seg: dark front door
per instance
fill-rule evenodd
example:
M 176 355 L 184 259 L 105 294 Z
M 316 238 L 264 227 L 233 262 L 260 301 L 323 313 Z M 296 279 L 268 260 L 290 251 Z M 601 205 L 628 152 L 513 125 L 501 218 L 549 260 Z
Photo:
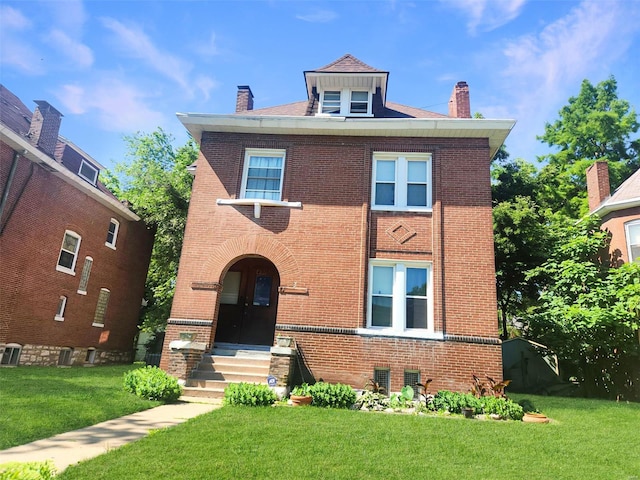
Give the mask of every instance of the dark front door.
M 271 262 L 262 258 L 246 258 L 233 265 L 224 278 L 215 341 L 222 342 L 261 345 L 272 345 L 274 337 L 277 309 L 279 278 L 277 270 Z

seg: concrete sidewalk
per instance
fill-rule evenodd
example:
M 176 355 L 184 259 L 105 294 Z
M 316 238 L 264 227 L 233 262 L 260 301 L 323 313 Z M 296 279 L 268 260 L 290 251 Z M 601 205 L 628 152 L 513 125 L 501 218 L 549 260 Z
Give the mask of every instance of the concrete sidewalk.
M 59 472 L 71 465 L 83 460 L 95 457 L 108 451 L 146 436 L 149 431 L 177 425 L 189 419 L 208 412 L 221 405 L 220 401 L 208 403 L 196 403 L 207 399 L 188 399 L 182 396 L 178 403 L 165 405 L 104 422 L 92 426 L 0 451 L 0 464 L 8 462 L 22 462 L 52 460 Z

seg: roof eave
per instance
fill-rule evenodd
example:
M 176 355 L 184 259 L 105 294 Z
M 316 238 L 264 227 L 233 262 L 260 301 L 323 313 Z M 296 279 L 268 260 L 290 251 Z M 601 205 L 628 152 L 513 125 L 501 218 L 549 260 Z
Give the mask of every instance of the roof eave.
M 322 117 L 223 115 L 188 113 L 177 113 L 177 117 L 199 143 L 203 131 L 212 132 L 310 135 L 365 136 L 420 137 L 435 138 L 439 137 L 452 138 L 488 138 L 492 157 L 503 143 L 515 124 L 515 120 L 505 119 L 418 118 L 375 118 Z
M 99 202 L 99 203 L 133 221 L 139 221 L 140 217 L 120 203 L 116 200 L 110 197 L 76 175 L 36 148 L 30 143 L 22 137 L 4 125 L 0 125 L 0 140 L 8 145 L 22 156 L 37 164 L 42 164 L 56 176 Z
M 594 210 L 590 213 L 597 215 L 601 218 L 608 214 L 613 212 L 630 208 L 640 207 L 640 197 L 636 198 L 615 202 L 607 203 L 606 201 L 599 206 Z

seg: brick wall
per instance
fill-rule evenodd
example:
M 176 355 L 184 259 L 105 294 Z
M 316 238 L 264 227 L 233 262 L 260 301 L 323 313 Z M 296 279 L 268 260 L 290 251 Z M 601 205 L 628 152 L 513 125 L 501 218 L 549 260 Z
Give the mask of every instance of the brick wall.
M 132 352 L 135 335 L 153 237 L 142 222 L 131 222 L 27 159 L 20 158 L 5 210 L 0 222 L 4 229 L 1 235 L 0 263 L 4 279 L 0 284 L 0 344 L 40 345 L 48 347 L 95 348 L 100 351 L 111 352 L 118 358 L 122 358 L 119 352 Z M 74 276 L 55 270 L 65 230 L 72 230 L 82 237 Z M 104 327 L 92 326 L 100 288 L 111 290 Z M 2 143 L 0 162 L 0 184 L 4 189 L 14 152 Z M 86 295 L 77 294 L 84 261 L 87 256 L 94 258 Z M 105 245 L 107 231 L 111 218 L 118 220 L 120 224 L 115 251 Z M 64 321 L 54 321 L 60 295 L 68 297 Z
M 195 179 L 171 318 L 216 320 L 217 293 L 193 288 L 195 282 L 222 282 L 227 269 L 243 255 L 260 255 L 272 261 L 279 270 L 281 285 L 307 289 L 304 295 L 280 294 L 277 325 L 298 328 L 302 347 L 312 349 L 310 368 L 358 386 L 362 379 L 372 375 L 374 363 L 387 363 L 397 370 L 407 364 L 424 367 L 444 385 L 469 381 L 475 358 L 479 369 L 500 377 L 501 370 L 496 309 L 488 142 L 484 139 L 452 139 L 292 136 L 204 133 Z M 435 328 L 459 342 L 429 341 L 343 335 L 330 337 L 338 345 L 336 351 L 321 348 L 325 339 L 321 333 L 300 333 L 306 328 L 358 329 L 366 326 L 367 263 L 369 258 L 410 259 L 432 262 Z M 370 211 L 372 152 L 431 152 L 433 161 L 433 211 L 424 214 Z M 253 218 L 253 206 L 218 206 L 215 199 L 236 198 L 240 191 L 245 148 L 274 148 L 287 150 L 282 200 L 302 202 L 302 208 L 263 207 L 261 218 Z M 398 226 L 416 232 L 407 242 L 398 243 L 388 232 Z M 454 381 L 446 380 L 445 372 L 452 373 Z M 486 338 L 494 343 L 483 344 Z

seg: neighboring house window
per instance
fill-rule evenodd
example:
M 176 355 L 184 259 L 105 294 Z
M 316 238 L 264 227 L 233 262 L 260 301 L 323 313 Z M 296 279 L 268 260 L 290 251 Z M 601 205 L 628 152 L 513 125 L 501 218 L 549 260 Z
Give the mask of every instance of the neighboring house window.
M 626 237 L 629 259 L 630 262 L 640 261 L 640 220 L 636 220 L 625 224 Z
M 54 320 L 59 321 L 64 321 L 64 315 L 66 307 L 67 301 L 67 297 L 65 296 L 60 296 L 58 305 L 56 313 Z
M 374 373 L 373 380 L 385 394 L 389 395 L 390 391 L 390 370 L 387 368 L 375 368 Z
M 108 303 L 110 295 L 110 290 L 103 288 L 100 291 L 98 299 L 95 313 L 93 322 L 93 326 L 98 326 L 103 327 L 104 325 Z
M 75 275 L 75 267 L 81 240 L 80 236 L 74 232 L 66 230 L 65 233 L 62 244 L 56 269 L 68 274 Z
M 0 364 L 5 365 L 18 365 L 19 360 L 21 352 L 21 346 L 18 344 L 11 343 L 6 345 L 1 359 Z
M 119 222 L 115 219 L 111 218 L 109 225 L 105 245 L 113 249 L 117 248 L 116 247 L 116 243 L 119 227 Z
M 84 160 L 82 160 L 81 165 L 79 171 L 79 176 L 90 182 L 91 184 L 95 185 L 96 183 L 99 171 L 92 165 Z
M 242 185 L 241 198 L 247 198 L 264 199 L 280 201 L 282 192 L 283 176 L 285 160 L 285 150 L 250 149 L 246 151 Z
M 381 210 L 430 211 L 432 206 L 431 189 L 431 154 L 399 154 L 375 153 L 373 159 L 372 209 Z
M 430 289 L 430 265 L 425 262 L 397 262 L 377 259 L 371 261 L 370 268 L 368 322 L 368 328 L 383 329 L 391 333 L 399 333 L 410 331 L 417 333 L 424 332 L 431 332 L 433 328 L 430 311 L 430 299 L 428 293 Z
M 62 348 L 59 354 L 58 365 L 61 366 L 66 366 L 71 365 L 73 357 L 73 350 L 74 349 L 65 347 L 66 348 Z
M 372 92 L 365 90 L 354 90 L 346 88 L 339 90 L 325 90 L 321 92 L 320 100 L 319 113 L 327 115 L 356 116 L 372 116 Z
M 85 259 L 82 271 L 77 293 L 84 295 L 86 295 L 87 291 L 88 283 L 92 267 L 93 259 L 87 256 Z

